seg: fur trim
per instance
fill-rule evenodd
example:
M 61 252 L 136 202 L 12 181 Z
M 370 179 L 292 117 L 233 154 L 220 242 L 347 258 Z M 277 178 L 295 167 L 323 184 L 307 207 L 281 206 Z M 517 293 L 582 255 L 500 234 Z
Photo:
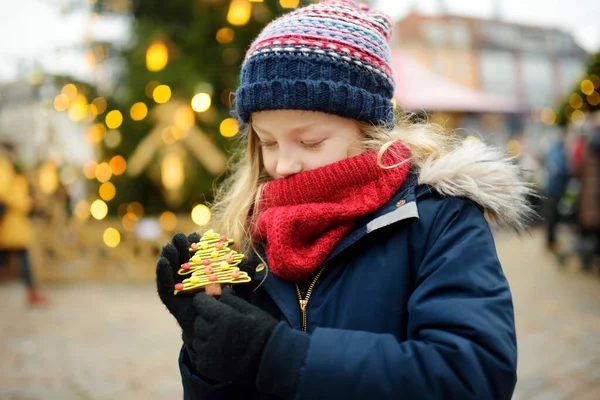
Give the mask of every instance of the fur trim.
M 461 197 L 470 199 L 485 209 L 485 214 L 489 221 L 503 227 L 508 227 L 518 231 L 524 230 L 535 214 L 527 198 L 535 195 L 532 185 L 526 182 L 521 175 L 521 169 L 501 149 L 488 146 L 478 140 L 472 140 L 466 139 L 457 148 L 440 157 L 430 157 L 417 165 L 419 172 L 419 183 L 431 185 L 436 191 L 445 196 Z

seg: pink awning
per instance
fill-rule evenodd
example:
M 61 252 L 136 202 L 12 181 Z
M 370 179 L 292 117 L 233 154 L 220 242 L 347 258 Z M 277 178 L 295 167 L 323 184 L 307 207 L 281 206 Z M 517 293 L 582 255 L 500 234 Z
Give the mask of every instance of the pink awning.
M 414 111 L 424 110 L 429 111 L 447 111 L 509 113 L 515 113 L 522 110 L 517 100 L 506 96 L 488 94 L 451 81 L 446 78 L 435 73 L 401 50 L 395 49 L 392 55 L 392 60 L 396 83 L 395 99 L 402 108 Z

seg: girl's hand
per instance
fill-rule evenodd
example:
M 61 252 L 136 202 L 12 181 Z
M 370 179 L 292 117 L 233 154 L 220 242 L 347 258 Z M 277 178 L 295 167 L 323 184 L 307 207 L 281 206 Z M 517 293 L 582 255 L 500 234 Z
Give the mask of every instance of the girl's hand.
M 181 265 L 189 261 L 190 257 L 189 250 L 191 243 L 197 242 L 201 239 L 197 233 L 193 233 L 187 237 L 181 233 L 174 235 L 170 243 L 163 247 L 156 269 L 156 279 L 158 295 L 164 304 L 177 321 L 182 329 L 185 337 L 193 335 L 193 326 L 196 315 L 193 305 L 193 296 L 185 295 L 174 295 L 174 284 L 183 279 L 177 272 Z

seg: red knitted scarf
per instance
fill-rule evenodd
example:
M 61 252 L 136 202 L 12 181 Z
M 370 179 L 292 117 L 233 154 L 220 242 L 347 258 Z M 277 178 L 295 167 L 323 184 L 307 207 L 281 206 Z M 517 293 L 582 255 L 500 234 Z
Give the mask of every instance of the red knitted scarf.
M 377 151 L 371 151 L 319 168 L 268 182 L 263 189 L 259 206 L 259 214 L 254 231 L 255 239 L 262 240 L 266 243 L 266 253 L 271 271 L 283 279 L 294 282 L 307 281 L 340 241 L 349 233 L 359 219 L 377 210 L 388 202 L 397 191 L 407 176 L 410 166 L 408 160 L 410 152 L 404 145 L 397 143 L 389 148 L 382 157 L 382 165 L 389 166 L 405 161 L 401 166 L 391 169 L 382 169 L 377 162 Z

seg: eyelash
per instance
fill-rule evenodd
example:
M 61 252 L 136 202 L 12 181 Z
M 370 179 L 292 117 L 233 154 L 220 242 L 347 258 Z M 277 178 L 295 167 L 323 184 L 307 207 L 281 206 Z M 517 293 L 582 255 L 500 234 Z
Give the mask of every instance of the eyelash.
M 312 143 L 308 143 L 302 142 L 300 143 L 306 148 L 311 149 L 315 149 L 319 147 L 323 144 L 325 140 L 323 138 L 323 140 L 316 142 Z M 259 142 L 261 147 L 272 147 L 278 144 L 276 143 L 278 142 L 265 142 L 261 141 Z

